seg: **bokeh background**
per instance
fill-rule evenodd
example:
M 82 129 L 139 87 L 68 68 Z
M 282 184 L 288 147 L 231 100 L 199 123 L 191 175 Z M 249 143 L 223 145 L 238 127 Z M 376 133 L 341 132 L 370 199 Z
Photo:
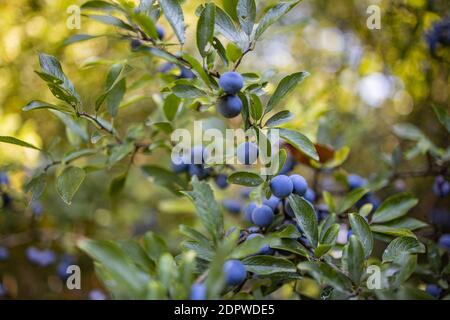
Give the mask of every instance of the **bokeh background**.
M 368 177 L 387 170 L 385 158 L 399 143 L 392 131 L 392 125 L 399 122 L 411 122 L 423 130 L 437 146 L 448 146 L 449 137 L 438 123 L 432 110 L 432 104 L 450 107 L 450 50 L 441 44 L 431 51 L 433 39 L 426 36 L 437 22 L 449 16 L 448 0 L 347 0 L 343 1 L 305 0 L 279 23 L 272 27 L 241 66 L 241 71 L 265 71 L 273 84 L 284 75 L 305 69 L 312 74 L 286 103 L 285 107 L 296 114 L 294 124 L 315 141 L 338 148 L 347 145 L 352 149 L 344 169 Z M 180 240 L 177 230 L 180 223 L 195 224 L 194 210 L 189 202 L 148 181 L 137 167 L 131 170 L 125 190 L 118 199 L 112 201 L 108 194 L 108 184 L 121 170 L 120 166 L 90 174 L 70 206 L 65 205 L 58 196 L 51 181 L 40 203 L 31 205 L 21 190 L 29 172 L 44 162 L 37 151 L 0 143 L 0 171 L 7 172 L 11 181 L 8 191 L 13 200 L 11 208 L 0 207 L 0 246 L 9 247 L 9 260 L 0 263 L 0 281 L 9 293 L 4 298 L 21 299 L 74 299 L 101 298 L 105 293 L 94 275 L 92 261 L 75 249 L 76 240 L 84 236 L 100 239 L 126 239 L 151 229 L 163 235 L 176 253 Z M 70 30 L 66 25 L 69 5 L 81 4 L 85 1 L 53 0 L 0 1 L 0 135 L 14 136 L 59 154 L 75 149 L 82 141 L 68 134 L 63 123 L 49 112 L 22 113 L 21 108 L 33 99 L 55 101 L 50 92 L 34 72 L 38 67 L 37 53 L 42 52 L 56 55 L 87 105 L 92 105 L 101 93 L 108 66 L 114 61 L 129 59 L 150 82 L 133 87 L 126 95 L 125 102 L 136 101 L 121 110 L 115 124 L 124 131 L 127 123 L 144 121 L 158 107 L 154 97 L 159 91 L 158 65 L 135 60 L 126 41 L 120 41 L 114 28 L 82 18 L 81 30 Z M 427 221 L 434 210 L 441 210 L 448 216 L 449 200 L 437 200 L 431 191 L 432 177 L 396 182 L 397 191 L 407 189 L 420 198 L 420 205 L 412 212 L 415 216 Z M 57 275 L 59 266 L 67 260 L 67 254 L 82 268 L 82 290 L 65 290 L 63 279 Z M 196 22 L 195 8 L 204 1 L 188 0 L 183 3 L 188 29 L 187 51 L 196 52 L 193 30 Z M 32 246 L 42 249 L 52 249 L 56 261 L 42 268 L 27 261 L 26 252 Z M 378 5 L 381 9 L 381 30 L 369 30 L 366 25 L 368 5 Z M 68 46 L 63 45 L 64 40 L 75 33 L 106 34 L 112 35 Z M 139 156 L 137 163 L 170 163 L 156 156 Z M 423 158 L 419 157 L 405 165 L 405 169 L 423 168 Z M 219 198 L 236 198 L 236 189 L 216 193 Z M 215 1 L 232 15 L 232 0 Z M 378 191 L 380 199 L 395 190 L 391 187 Z M 164 26 L 169 38 L 175 38 L 163 18 L 159 23 Z M 258 0 L 258 7 L 264 7 L 278 1 Z

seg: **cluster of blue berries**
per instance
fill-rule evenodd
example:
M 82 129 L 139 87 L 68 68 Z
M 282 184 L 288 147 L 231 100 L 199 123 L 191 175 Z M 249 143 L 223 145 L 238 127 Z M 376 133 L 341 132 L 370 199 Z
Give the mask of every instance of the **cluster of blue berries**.
M 52 264 L 56 261 L 56 257 L 55 253 L 51 250 L 49 249 L 45 249 L 41 250 L 33 246 L 26 249 L 26 256 L 29 261 L 34 264 L 41 267 L 46 267 Z
M 435 55 L 439 45 L 443 47 L 450 47 L 450 18 L 443 18 L 443 19 L 435 23 L 432 27 L 426 34 L 426 40 L 428 44 L 430 52 Z
M 219 79 L 219 84 L 225 93 L 225 95 L 219 98 L 218 102 L 217 107 L 218 112 L 226 118 L 234 118 L 240 114 L 243 106 L 241 99 L 236 94 L 243 88 L 244 84 L 244 79 L 239 73 L 235 72 L 225 72 Z
M 205 164 L 207 157 L 206 150 L 201 146 L 196 146 L 191 149 L 190 159 L 183 159 L 183 157 L 179 157 L 178 159 L 172 160 L 172 168 L 175 173 L 182 173 L 187 172 L 191 176 L 197 176 L 198 179 L 201 180 L 208 178 L 212 173 L 212 168 L 205 168 Z
M 432 189 L 435 195 L 442 198 L 447 197 L 450 193 L 450 182 L 445 179 L 444 176 L 437 176 L 435 179 Z

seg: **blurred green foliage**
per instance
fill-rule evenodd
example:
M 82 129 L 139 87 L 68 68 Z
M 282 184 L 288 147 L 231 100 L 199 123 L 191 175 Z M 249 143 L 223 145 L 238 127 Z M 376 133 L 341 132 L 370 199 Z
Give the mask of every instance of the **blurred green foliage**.
M 438 57 L 432 57 L 425 40 L 425 32 L 450 9 L 446 0 L 383 0 L 374 2 L 381 7 L 381 30 L 369 30 L 366 26 L 367 8 L 374 1 L 364 0 L 331 1 L 323 0 L 306 0 L 267 32 L 250 59 L 244 59 L 241 71 L 269 70 L 266 76 L 275 84 L 282 75 L 305 69 L 312 74 L 299 91 L 290 97 L 285 107 L 296 115 L 293 125 L 319 143 L 338 148 L 349 145 L 351 152 L 345 168 L 367 177 L 386 170 L 385 155 L 392 153 L 399 141 L 391 130 L 393 123 L 411 122 L 427 133 L 436 145 L 447 146 L 450 138 L 436 124 L 432 105 L 450 107 L 450 56 L 448 50 L 440 52 Z M 151 230 L 164 235 L 173 251 L 177 250 L 180 239 L 178 224 L 195 224 L 194 209 L 187 199 L 177 197 L 146 179 L 138 168 L 132 168 L 121 197 L 113 201 L 108 194 L 108 185 L 128 164 L 90 174 L 70 207 L 61 200 L 51 182 L 42 199 L 43 212 L 39 219 L 33 216 L 28 201 L 20 191 L 27 178 L 27 171 L 43 163 L 37 151 L 0 144 L 0 170 L 9 172 L 15 197 L 13 209 L 0 212 L 0 241 L 12 248 L 9 262 L 0 266 L 0 277 L 13 298 L 86 298 L 89 291 L 99 285 L 93 273 L 92 263 L 75 249 L 76 240 L 84 236 L 99 239 L 122 239 Z M 68 7 L 85 1 L 16 0 L 0 2 L 0 135 L 14 136 L 61 155 L 76 148 L 79 141 L 71 137 L 72 146 L 65 144 L 66 127 L 57 117 L 45 112 L 22 113 L 22 107 L 31 100 L 55 101 L 45 85 L 33 71 L 38 69 L 37 53 L 44 52 L 57 56 L 88 107 L 92 106 L 103 90 L 103 84 L 109 65 L 125 59 L 143 74 L 144 78 L 137 78 L 125 97 L 123 109 L 115 120 L 116 124 L 143 121 L 158 108 L 158 82 L 165 80 L 157 72 L 158 65 L 135 59 L 127 41 L 118 41 L 114 28 L 82 18 L 81 30 L 71 30 L 67 27 Z M 26 262 L 24 251 L 31 244 L 52 248 L 59 254 L 67 253 L 77 254 L 83 271 L 83 291 L 70 292 L 64 289 L 53 268 L 38 269 Z M 399 188 L 409 190 L 422 199 L 412 215 L 426 219 L 433 207 L 449 208 L 448 200 L 437 204 L 431 192 L 432 178 L 406 180 Z M 194 39 L 195 9 L 202 1 L 184 2 L 188 39 Z M 169 164 L 168 156 L 158 152 L 151 155 L 140 155 L 134 160 L 136 164 L 152 163 Z M 63 44 L 68 37 L 78 33 L 111 35 L 68 46 Z M 223 7 L 234 17 L 232 1 L 214 1 Z M 423 157 L 419 157 L 410 163 L 411 168 L 422 167 Z M 197 44 L 190 40 L 185 46 L 187 51 L 194 52 Z M 218 194 L 220 199 L 236 192 L 236 187 Z M 167 23 L 162 21 L 171 41 L 176 39 Z M 264 7 L 278 1 L 260 0 L 257 6 Z M 289 289 L 282 289 L 281 296 L 290 297 Z M 380 190 L 381 197 L 393 190 Z M 305 176 L 311 173 L 307 170 L 301 169 Z M 151 82 L 145 80 L 155 78 L 160 80 Z

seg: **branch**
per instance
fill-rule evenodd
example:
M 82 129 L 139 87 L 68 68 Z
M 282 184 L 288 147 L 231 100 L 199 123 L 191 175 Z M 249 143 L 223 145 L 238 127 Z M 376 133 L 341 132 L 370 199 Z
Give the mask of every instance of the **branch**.
M 98 120 L 96 116 L 93 116 L 85 112 L 77 112 L 77 114 L 76 114 L 78 117 L 87 119 L 93 122 L 97 125 L 100 130 L 104 131 L 109 134 L 113 136 L 119 144 L 122 144 L 123 142 L 122 140 L 117 134 L 114 130 L 106 127 Z

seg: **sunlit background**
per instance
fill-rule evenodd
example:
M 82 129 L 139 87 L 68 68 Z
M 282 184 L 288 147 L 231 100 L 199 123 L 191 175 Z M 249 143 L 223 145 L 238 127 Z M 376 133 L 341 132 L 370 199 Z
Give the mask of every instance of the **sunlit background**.
M 294 124 L 315 141 L 338 148 L 347 145 L 352 149 L 345 169 L 367 177 L 385 170 L 384 154 L 390 154 L 398 142 L 390 129 L 393 124 L 406 121 L 414 123 L 430 136 L 435 145 L 445 145 L 450 140 L 438 128 L 432 109 L 433 104 L 450 107 L 449 64 L 449 51 L 439 46 L 434 52 L 425 37 L 433 25 L 449 13 L 448 0 L 348 0 L 344 1 L 306 0 L 265 34 L 255 51 L 244 60 L 241 71 L 265 71 L 272 84 L 269 89 L 284 75 L 303 69 L 312 74 L 286 103 L 285 107 L 296 114 Z M 10 247 L 8 261 L 0 263 L 0 281 L 8 292 L 8 298 L 30 298 L 73 299 L 102 298 L 106 293 L 96 279 L 91 261 L 76 250 L 75 243 L 82 236 L 110 239 L 128 238 L 151 229 L 165 235 L 175 251 L 179 242 L 178 223 L 194 223 L 194 211 L 187 199 L 179 198 L 145 180 L 138 168 L 132 169 L 125 191 L 118 201 L 111 202 L 105 184 L 120 172 L 119 168 L 91 174 L 70 207 L 61 202 L 51 182 L 41 201 L 42 211 L 21 200 L 21 189 L 29 171 L 42 164 L 43 159 L 37 151 L 0 143 L 0 171 L 8 171 L 11 182 L 11 194 L 20 200 L 14 203 L 14 210 L 0 212 L 0 244 Z M 157 65 L 135 60 L 126 41 L 120 41 L 114 28 L 82 18 L 80 30 L 71 30 L 66 26 L 69 6 L 76 4 L 81 5 L 84 1 L 16 0 L 0 2 L 0 135 L 14 136 L 38 146 L 61 153 L 68 152 L 65 125 L 49 112 L 24 113 L 20 109 L 31 100 L 55 101 L 50 92 L 34 72 L 38 67 L 37 53 L 44 52 L 54 55 L 62 62 L 65 71 L 75 85 L 86 105 L 93 105 L 97 96 L 101 94 L 106 73 L 111 62 L 127 59 L 150 78 L 158 78 Z M 128 92 L 116 123 L 144 121 L 157 106 L 154 95 L 160 90 L 157 81 L 142 87 L 137 86 Z M 422 200 L 412 215 L 427 219 L 433 209 L 449 209 L 449 203 L 436 202 L 431 192 L 432 178 L 403 181 L 397 185 L 401 189 L 407 188 Z M 57 270 L 68 254 L 82 269 L 82 290 L 67 290 Z M 188 39 L 185 50 L 196 53 L 193 30 L 196 22 L 195 8 L 204 1 L 190 0 L 183 3 L 188 29 Z M 56 260 L 43 268 L 27 261 L 26 249 L 33 246 L 41 249 L 52 248 Z M 370 30 L 366 24 L 368 7 L 375 4 L 381 8 L 381 30 Z M 63 45 L 64 40 L 77 32 L 95 35 L 110 34 L 112 37 L 102 37 L 68 46 Z M 175 38 L 166 21 L 161 20 L 170 40 Z M 234 0 L 214 1 L 227 9 Z M 258 6 L 264 7 L 278 1 L 258 0 Z M 68 135 L 74 149 L 82 141 Z M 138 163 L 151 162 L 153 157 L 137 158 Z M 289 297 L 289 289 L 280 292 L 282 297 Z M 221 192 L 218 198 L 227 198 L 227 193 Z M 128 101 L 138 101 L 127 106 Z

